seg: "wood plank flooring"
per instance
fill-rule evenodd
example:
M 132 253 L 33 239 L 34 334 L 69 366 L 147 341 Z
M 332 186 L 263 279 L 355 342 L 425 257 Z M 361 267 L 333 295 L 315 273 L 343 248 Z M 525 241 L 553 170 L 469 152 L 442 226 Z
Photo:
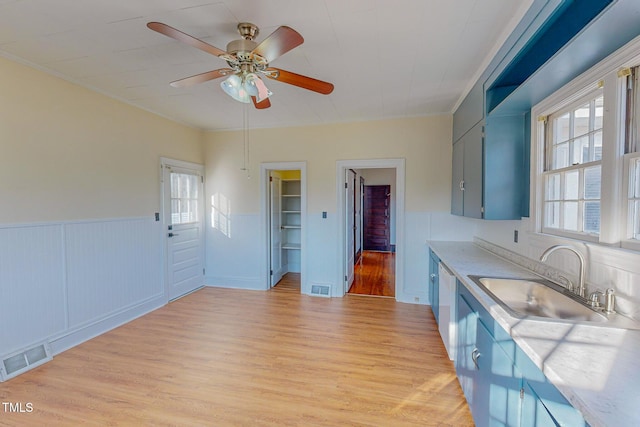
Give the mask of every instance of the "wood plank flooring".
M 348 292 L 350 294 L 378 296 L 391 297 L 395 297 L 395 253 L 387 252 L 363 251 L 360 260 L 354 265 L 354 280 Z
M 300 273 L 296 273 L 288 272 L 282 278 L 272 289 L 273 291 L 300 293 L 301 291 L 301 277 Z
M 291 292 L 273 292 L 204 288 L 134 321 L 56 356 L 53 361 L 0 385 L 0 402 L 32 403 L 32 413 L 6 413 L 0 407 L 0 426 L 143 425 L 174 426 L 473 426 L 470 413 L 440 338 L 429 307 L 400 303 L 384 298 L 318 298 Z

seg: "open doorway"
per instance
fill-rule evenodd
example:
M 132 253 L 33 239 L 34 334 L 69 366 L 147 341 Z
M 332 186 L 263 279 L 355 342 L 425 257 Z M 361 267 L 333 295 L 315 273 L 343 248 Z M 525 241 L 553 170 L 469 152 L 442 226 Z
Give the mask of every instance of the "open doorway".
M 292 163 L 267 163 L 262 165 L 262 175 L 264 179 L 263 192 L 263 202 L 264 226 L 266 241 L 266 277 L 267 289 L 281 290 L 301 293 L 304 274 L 304 244 L 306 209 L 305 179 L 306 175 L 304 165 L 297 162 Z
M 355 246 L 360 246 L 355 258 L 353 278 L 347 292 L 352 295 L 363 295 L 395 298 L 395 186 L 395 178 L 396 170 L 392 168 L 376 168 L 374 169 L 359 169 L 352 171 L 355 175 L 354 182 L 361 184 L 354 186 L 354 202 L 353 211 L 350 203 L 346 204 L 347 209 L 346 216 L 354 215 L 354 235 L 346 238 L 353 238 Z M 357 233 L 359 223 L 361 231 Z M 356 241 L 360 236 L 360 242 Z
M 338 169 L 340 184 L 339 210 L 343 213 L 341 256 L 344 267 L 344 293 L 352 295 L 367 295 L 399 298 L 397 290 L 401 287 L 403 274 L 402 266 L 403 248 L 402 244 L 404 224 L 404 160 L 400 159 L 378 160 L 338 161 Z

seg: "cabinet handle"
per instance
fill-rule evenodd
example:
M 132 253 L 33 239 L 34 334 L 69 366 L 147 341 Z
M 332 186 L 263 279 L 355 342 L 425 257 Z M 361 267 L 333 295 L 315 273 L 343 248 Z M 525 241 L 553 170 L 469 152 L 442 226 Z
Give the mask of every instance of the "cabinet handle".
M 436 275 L 434 274 L 430 274 L 431 283 L 432 282 L 436 281 L 435 280 Z
M 481 354 L 478 349 L 479 348 L 474 348 L 474 350 L 472 352 L 472 359 L 476 369 L 479 370 L 478 360 L 481 356 Z
M 461 191 L 465 191 L 464 184 L 464 180 L 461 180 L 459 184 L 459 187 Z

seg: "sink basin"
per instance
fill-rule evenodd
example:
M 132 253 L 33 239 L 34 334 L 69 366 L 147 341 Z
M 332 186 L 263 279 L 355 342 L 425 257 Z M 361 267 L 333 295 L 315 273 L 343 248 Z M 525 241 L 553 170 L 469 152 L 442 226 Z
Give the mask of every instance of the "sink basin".
M 502 307 L 515 317 L 536 317 L 576 321 L 607 322 L 609 317 L 582 304 L 563 293 L 563 288 L 551 282 L 540 279 L 521 279 L 469 276 L 478 285 Z

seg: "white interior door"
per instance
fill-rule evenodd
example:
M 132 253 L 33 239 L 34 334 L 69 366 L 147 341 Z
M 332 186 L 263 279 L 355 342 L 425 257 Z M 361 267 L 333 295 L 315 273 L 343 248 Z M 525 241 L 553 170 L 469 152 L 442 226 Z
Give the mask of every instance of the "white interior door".
M 173 300 L 203 286 L 204 280 L 204 241 L 203 226 L 204 206 L 202 169 L 196 164 L 194 169 L 178 166 L 165 162 L 163 166 L 163 217 L 166 247 L 166 283 L 168 299 Z
M 345 202 L 345 222 L 346 226 L 345 241 L 346 255 L 345 276 L 345 291 L 347 293 L 354 279 L 355 249 L 355 222 L 354 213 L 355 205 L 354 201 L 355 193 L 355 173 L 352 169 L 347 169 L 345 179 L 346 183 L 345 188 L 346 189 L 345 194 L 346 199 Z
M 284 274 L 283 268 L 282 249 L 282 244 L 281 193 L 281 179 L 272 174 L 270 178 L 270 253 L 271 275 L 270 286 L 273 287 L 279 282 Z

